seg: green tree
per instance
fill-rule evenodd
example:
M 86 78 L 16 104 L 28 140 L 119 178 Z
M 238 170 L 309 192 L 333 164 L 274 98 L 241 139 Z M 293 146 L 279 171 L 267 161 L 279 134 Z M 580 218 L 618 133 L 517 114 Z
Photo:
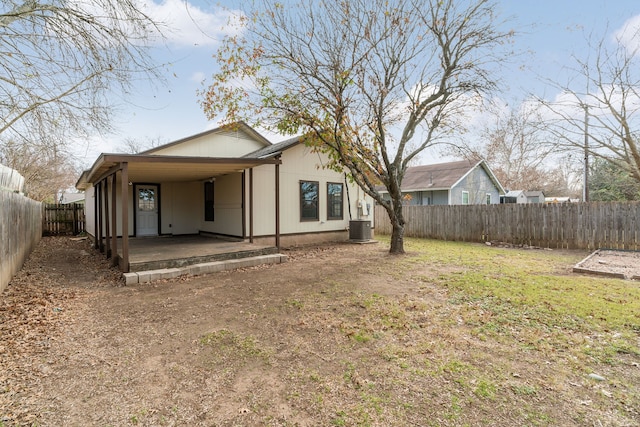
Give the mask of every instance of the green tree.
M 286 133 L 304 135 L 307 144 L 329 155 L 332 168 L 344 171 L 386 210 L 393 227 L 390 253 L 404 253 L 404 224 L 401 185 L 408 164 L 427 147 L 457 127 L 466 103 L 497 87 L 494 67 L 501 58 L 500 47 L 513 33 L 501 32 L 494 4 L 487 0 L 458 1 L 452 0 L 358 0 L 324 1 L 302 0 L 294 5 L 258 0 L 254 12 L 247 16 L 244 32 L 226 39 L 216 57 L 221 71 L 214 74 L 211 85 L 202 94 L 202 107 L 211 119 L 223 114 L 225 124 L 242 120 Z M 379 184 L 387 188 L 390 198 L 384 200 L 376 188 Z
M 640 200 L 640 184 L 625 168 L 614 162 L 599 158 L 597 158 L 591 163 L 589 177 L 589 192 L 591 201 L 631 201 Z

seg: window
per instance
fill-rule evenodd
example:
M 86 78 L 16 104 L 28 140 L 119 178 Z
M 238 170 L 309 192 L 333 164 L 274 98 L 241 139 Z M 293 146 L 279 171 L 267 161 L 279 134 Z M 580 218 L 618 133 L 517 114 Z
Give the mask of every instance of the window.
M 492 194 L 488 193 L 486 195 L 486 204 L 491 204 L 491 195 Z
M 319 219 L 318 201 L 319 197 L 319 182 L 304 181 L 300 181 L 300 195 L 301 217 L 301 221 L 311 221 Z
M 327 219 L 332 220 L 339 220 L 343 219 L 343 184 L 339 183 L 327 183 Z
M 138 212 L 156 212 L 156 201 L 155 188 L 138 188 Z
M 464 205 L 468 205 L 469 203 L 469 192 L 467 191 L 462 191 L 462 204 Z
M 204 182 L 204 209 L 205 221 L 214 221 L 214 182 Z

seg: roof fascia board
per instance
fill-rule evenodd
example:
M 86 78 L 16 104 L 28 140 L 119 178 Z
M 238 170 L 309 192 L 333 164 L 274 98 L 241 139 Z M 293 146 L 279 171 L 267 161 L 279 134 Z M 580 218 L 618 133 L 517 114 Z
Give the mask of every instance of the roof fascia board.
M 466 178 L 477 166 L 484 162 L 484 160 L 480 160 L 479 162 L 472 166 L 453 184 L 452 184 L 450 188 L 453 188 L 460 184 L 462 180 Z
M 490 179 L 494 182 L 494 185 L 498 188 L 499 194 L 503 195 L 507 193 L 487 163 L 483 159 L 482 163 L 482 167 L 486 170 L 484 171 L 489 175 Z
M 256 159 L 239 157 L 211 157 L 187 156 L 144 155 L 110 154 L 103 154 L 104 158 L 104 162 L 111 162 L 150 163 L 181 163 L 204 164 L 219 164 L 242 163 L 273 164 L 281 164 L 281 161 L 273 156 L 265 158 Z
M 76 184 L 76 187 L 81 184 L 81 179 L 88 184 L 99 181 L 94 178 L 101 166 L 106 163 L 111 163 L 120 164 L 125 162 L 130 163 L 175 163 L 198 164 L 231 164 L 235 163 L 244 164 L 248 167 L 258 166 L 265 164 L 283 164 L 279 156 L 272 156 L 268 158 L 231 158 L 227 157 L 219 158 L 205 157 L 183 156 L 146 155 L 140 154 L 114 154 L 102 153 L 89 170 L 84 171 Z

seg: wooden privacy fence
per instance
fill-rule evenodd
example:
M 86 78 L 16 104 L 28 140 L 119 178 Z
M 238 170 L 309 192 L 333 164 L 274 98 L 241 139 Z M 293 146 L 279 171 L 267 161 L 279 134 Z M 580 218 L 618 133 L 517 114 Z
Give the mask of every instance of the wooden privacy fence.
M 40 240 L 42 233 L 42 204 L 14 192 L 0 190 L 0 294 L 7 285 L 13 276 L 21 267 L 28 256 Z
M 85 232 L 85 213 L 84 204 L 76 203 L 68 204 L 45 204 L 43 208 L 42 227 L 44 235 L 76 235 Z
M 552 248 L 587 249 L 591 250 L 601 248 L 632 250 L 640 250 L 640 202 L 600 202 L 594 203 L 538 204 L 463 205 L 449 206 L 403 206 L 403 212 L 406 223 L 405 228 L 405 237 L 421 237 L 445 240 L 483 242 L 494 241 Z M 387 213 L 382 206 L 375 206 L 375 229 L 377 234 L 391 234 L 391 226 Z

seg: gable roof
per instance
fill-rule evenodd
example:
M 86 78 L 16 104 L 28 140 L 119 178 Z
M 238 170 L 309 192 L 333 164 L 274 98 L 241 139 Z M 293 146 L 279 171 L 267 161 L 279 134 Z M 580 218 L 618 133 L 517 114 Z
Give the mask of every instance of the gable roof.
M 90 169 L 84 171 L 76 183 L 76 189 L 85 190 L 91 185 L 99 181 L 121 169 L 123 164 L 127 164 L 129 180 L 136 181 L 159 182 L 163 180 L 174 181 L 200 180 L 238 171 L 263 164 L 279 164 L 280 160 L 276 158 L 277 151 L 293 145 L 296 141 L 287 141 L 283 143 L 274 145 L 244 122 L 240 122 L 236 124 L 224 126 L 194 135 L 136 154 L 115 154 L 103 153 L 99 156 Z M 200 138 L 207 135 L 224 134 L 230 132 L 240 132 L 250 137 L 264 147 L 252 153 L 238 157 L 216 157 L 185 155 L 175 155 L 157 154 L 158 151 Z M 251 154 L 262 153 L 259 157 Z
M 477 167 L 482 167 L 502 195 L 505 191 L 484 160 L 473 162 L 466 160 L 435 164 L 416 166 L 407 168 L 402 182 L 401 189 L 404 192 L 441 190 L 448 190 L 452 188 L 462 180 Z M 385 193 L 388 191 L 383 188 L 381 192 Z
M 287 149 L 292 147 L 300 143 L 300 137 L 296 137 L 271 145 L 247 154 L 241 157 L 243 158 L 260 159 L 276 156 L 280 154 Z
M 524 191 L 522 190 L 509 190 L 505 195 L 505 197 L 512 197 L 516 198 L 521 196 L 521 195 L 526 197 L 526 195 Z
M 159 151 L 167 148 L 176 146 L 195 139 L 212 134 L 218 134 L 232 132 L 236 133 L 241 132 L 246 134 L 263 145 L 268 146 L 272 145 L 270 141 L 244 122 L 240 121 L 240 122 L 228 125 L 224 125 L 214 129 L 209 130 L 158 146 L 138 153 L 138 154 L 145 155 L 153 154 Z

